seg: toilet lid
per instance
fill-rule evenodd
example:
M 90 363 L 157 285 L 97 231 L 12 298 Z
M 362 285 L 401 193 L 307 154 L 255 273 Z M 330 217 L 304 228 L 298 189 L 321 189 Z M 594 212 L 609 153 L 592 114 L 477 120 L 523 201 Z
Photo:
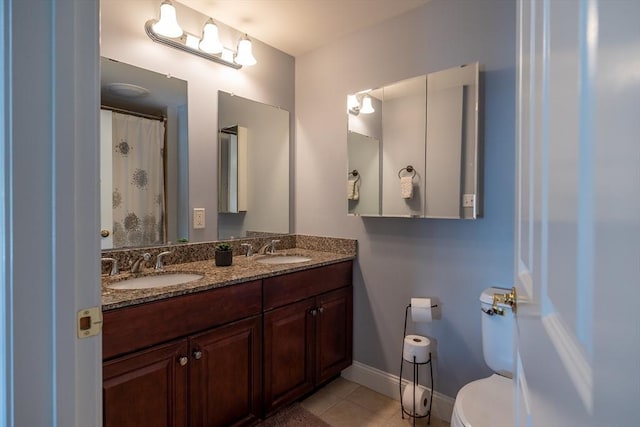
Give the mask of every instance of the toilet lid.
M 454 416 L 457 416 L 464 426 L 471 427 L 512 427 L 514 422 L 514 395 L 513 383 L 511 379 L 495 374 L 490 377 L 472 382 L 464 386 L 458 393 L 454 407 Z

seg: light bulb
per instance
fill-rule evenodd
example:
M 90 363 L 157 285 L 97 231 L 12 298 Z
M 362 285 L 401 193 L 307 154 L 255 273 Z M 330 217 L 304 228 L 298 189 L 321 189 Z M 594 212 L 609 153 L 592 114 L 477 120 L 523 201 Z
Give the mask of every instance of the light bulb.
M 200 50 L 210 54 L 218 54 L 222 52 L 223 48 L 222 44 L 219 39 L 219 33 L 217 25 L 211 19 L 205 23 L 203 30 L 203 36 L 200 42 L 199 46 Z
M 238 46 L 238 50 L 235 58 L 235 62 L 240 65 L 246 65 L 248 66 L 255 65 L 257 62 L 252 53 L 252 44 L 245 33 L 243 38 L 239 41 Z
M 152 28 L 155 33 L 170 38 L 177 38 L 182 36 L 183 32 L 177 21 L 175 8 L 170 1 L 166 0 L 160 5 L 160 19 L 152 25 Z
M 375 110 L 372 105 L 372 101 L 370 96 L 366 95 L 363 99 L 363 104 L 361 110 L 360 108 L 360 113 L 365 114 L 370 114 L 375 112 Z

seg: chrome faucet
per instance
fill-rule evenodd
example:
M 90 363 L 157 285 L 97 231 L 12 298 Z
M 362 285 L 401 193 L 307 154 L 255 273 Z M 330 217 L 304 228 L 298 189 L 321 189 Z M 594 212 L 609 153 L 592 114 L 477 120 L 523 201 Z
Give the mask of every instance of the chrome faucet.
M 160 253 L 159 253 L 156 258 L 155 270 L 159 270 L 160 271 L 164 270 L 164 256 L 169 255 L 173 252 L 171 251 L 164 251 Z
M 117 259 L 113 258 L 101 258 L 101 262 L 111 262 L 111 269 L 109 275 L 112 276 L 119 274 L 119 271 Z
M 276 244 L 280 242 L 280 240 L 273 239 L 275 240 L 271 240 L 271 242 L 266 244 L 260 248 L 259 253 L 260 254 L 268 254 L 272 255 L 275 254 L 276 250 Z
M 131 267 L 130 272 L 133 273 L 138 273 L 142 272 L 143 266 L 143 262 L 146 262 L 150 260 L 151 256 L 149 253 L 143 253 L 139 258 L 134 261 Z
M 246 253 L 246 257 L 250 257 L 253 256 L 253 248 L 251 243 L 242 243 L 241 246 L 247 248 Z

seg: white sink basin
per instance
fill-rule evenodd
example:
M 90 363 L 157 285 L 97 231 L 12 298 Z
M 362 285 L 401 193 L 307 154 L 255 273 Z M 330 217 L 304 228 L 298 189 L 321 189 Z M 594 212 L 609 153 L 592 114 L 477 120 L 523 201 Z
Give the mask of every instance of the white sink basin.
M 187 283 L 190 282 L 201 279 L 203 275 L 195 273 L 167 273 L 138 277 L 130 278 L 112 283 L 107 287 L 114 289 L 129 289 L 146 289 L 163 287 Z
M 306 262 L 311 260 L 310 257 L 295 255 L 276 255 L 272 256 L 266 256 L 257 260 L 256 262 L 264 264 L 288 264 Z

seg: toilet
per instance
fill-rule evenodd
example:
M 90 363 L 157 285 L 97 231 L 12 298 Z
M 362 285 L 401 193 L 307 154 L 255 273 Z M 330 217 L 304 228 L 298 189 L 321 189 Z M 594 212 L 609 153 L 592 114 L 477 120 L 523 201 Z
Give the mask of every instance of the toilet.
M 457 394 L 450 423 L 451 427 L 509 427 L 513 425 L 514 416 L 513 353 L 514 348 L 513 331 L 515 322 L 511 307 L 503 303 L 497 306 L 504 311 L 504 315 L 494 314 L 492 309 L 493 295 L 497 293 L 505 293 L 509 290 L 498 288 L 488 288 L 481 293 L 480 300 L 482 310 L 481 314 L 482 340 L 483 354 L 485 362 L 495 373 L 489 377 L 466 384 Z

